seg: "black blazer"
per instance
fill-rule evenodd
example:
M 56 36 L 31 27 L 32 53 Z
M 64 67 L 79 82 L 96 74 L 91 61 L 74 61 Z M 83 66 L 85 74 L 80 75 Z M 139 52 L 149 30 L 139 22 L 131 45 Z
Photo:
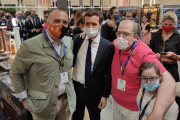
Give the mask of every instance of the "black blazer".
M 36 21 L 36 26 L 34 26 L 30 19 L 25 21 L 25 26 L 27 29 L 28 34 L 28 38 L 31 38 L 41 33 L 42 33 L 42 29 L 43 29 L 42 25 L 39 19 L 35 19 Z M 39 33 L 33 32 L 34 33 L 31 32 L 33 28 L 40 30 L 40 32 Z
M 119 25 L 119 22 L 116 23 L 117 28 L 116 29 L 114 32 L 113 28 L 108 26 L 107 21 L 106 23 L 102 25 L 101 30 L 101 36 L 111 42 L 113 42 L 117 37 L 115 33 L 115 31 L 116 33 Z
M 91 77 L 91 88 L 96 89 L 97 93 L 98 94 L 94 96 L 96 96 L 108 98 L 111 91 L 111 83 L 112 79 L 111 74 L 111 65 L 114 54 L 115 48 L 113 44 L 105 39 L 101 37 L 100 36 L 100 41 L 97 53 L 95 60 Z M 73 51 L 74 55 L 73 66 L 75 65 L 76 58 L 79 50 L 84 40 L 79 37 L 79 35 L 75 35 L 73 38 L 74 42 L 74 46 Z
M 24 38 L 23 33 L 25 34 L 27 33 L 27 30 L 23 22 L 21 21 L 21 26 L 20 25 L 18 21 L 19 32 L 20 32 L 20 38 Z M 12 24 L 12 22 L 8 26 L 11 29 L 11 31 L 13 31 L 13 25 Z M 21 27 L 22 26 L 22 27 Z M 13 38 L 14 38 L 14 37 Z

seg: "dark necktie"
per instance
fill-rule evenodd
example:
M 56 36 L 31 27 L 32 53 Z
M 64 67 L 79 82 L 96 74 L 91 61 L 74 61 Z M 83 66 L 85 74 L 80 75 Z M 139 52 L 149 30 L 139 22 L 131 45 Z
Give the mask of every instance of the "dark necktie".
M 85 71 L 85 87 L 89 87 L 91 84 L 91 46 L 92 40 L 91 39 L 87 39 L 89 40 L 89 43 L 87 51 L 86 58 Z
M 35 19 L 33 19 L 34 24 L 34 28 L 36 26 Z

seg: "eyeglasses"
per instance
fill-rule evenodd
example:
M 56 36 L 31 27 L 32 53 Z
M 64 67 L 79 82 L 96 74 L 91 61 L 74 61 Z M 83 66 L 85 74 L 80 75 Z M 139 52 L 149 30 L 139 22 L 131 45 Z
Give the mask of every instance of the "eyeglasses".
M 157 77 L 153 77 L 147 78 L 143 77 L 139 77 L 142 82 L 148 82 L 148 80 L 151 82 L 156 82 L 159 77 L 159 74 Z
M 116 36 L 119 37 L 120 37 L 122 33 L 123 37 L 127 37 L 126 38 L 130 36 L 130 35 L 136 33 L 134 32 L 129 33 L 127 32 L 122 32 L 124 33 L 120 32 L 116 32 Z

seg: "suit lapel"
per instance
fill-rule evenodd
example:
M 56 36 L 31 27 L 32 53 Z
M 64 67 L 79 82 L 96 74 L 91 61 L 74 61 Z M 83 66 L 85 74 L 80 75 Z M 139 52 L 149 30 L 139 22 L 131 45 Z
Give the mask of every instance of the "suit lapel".
M 103 42 L 103 40 L 101 36 L 99 45 L 98 49 L 95 60 L 93 68 L 93 70 L 92 75 L 93 73 L 97 67 L 102 57 L 102 55 L 104 52 L 107 46 L 106 47 L 107 44 Z
M 30 26 L 33 26 L 34 29 L 34 24 L 32 22 L 30 18 L 29 20 Z

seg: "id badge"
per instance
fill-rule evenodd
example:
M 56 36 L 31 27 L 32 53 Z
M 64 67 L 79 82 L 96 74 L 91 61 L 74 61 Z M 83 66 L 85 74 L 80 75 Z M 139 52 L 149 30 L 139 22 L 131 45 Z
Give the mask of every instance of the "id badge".
M 64 73 L 60 73 L 60 78 L 61 84 L 67 83 L 68 81 L 68 73 L 66 72 L 62 72 Z
M 124 91 L 125 91 L 126 85 L 126 81 L 122 80 L 123 79 L 118 79 L 117 88 L 118 89 Z

